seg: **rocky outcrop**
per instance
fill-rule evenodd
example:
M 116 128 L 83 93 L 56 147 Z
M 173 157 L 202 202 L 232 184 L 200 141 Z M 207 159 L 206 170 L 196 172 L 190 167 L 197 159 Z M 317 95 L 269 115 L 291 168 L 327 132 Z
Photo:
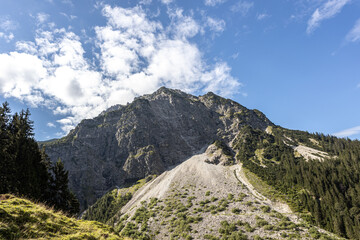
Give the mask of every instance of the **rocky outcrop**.
M 60 157 L 69 173 L 69 181 L 70 187 L 75 193 L 79 199 L 82 209 L 93 203 L 107 191 L 117 186 L 121 186 L 151 174 L 159 174 L 171 166 L 178 164 L 198 152 L 204 147 L 219 139 L 229 145 L 243 125 L 248 125 L 258 129 L 265 130 L 268 126 L 273 125 L 262 113 L 256 110 L 250 110 L 231 100 L 222 98 L 212 93 L 197 97 L 177 90 L 168 89 L 163 87 L 154 93 L 137 98 L 126 106 L 118 105 L 103 112 L 96 118 L 84 120 L 64 138 L 42 144 L 50 158 L 55 161 Z

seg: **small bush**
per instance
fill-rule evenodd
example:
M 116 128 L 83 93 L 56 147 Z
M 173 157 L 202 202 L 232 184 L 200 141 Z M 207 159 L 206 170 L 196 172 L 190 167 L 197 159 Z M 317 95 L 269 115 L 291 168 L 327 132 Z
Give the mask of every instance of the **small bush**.
M 232 213 L 237 214 L 238 214 L 242 211 L 238 208 L 233 208 L 232 211 Z
M 265 213 L 269 213 L 271 209 L 269 206 L 261 206 L 261 208 L 260 206 L 261 210 Z

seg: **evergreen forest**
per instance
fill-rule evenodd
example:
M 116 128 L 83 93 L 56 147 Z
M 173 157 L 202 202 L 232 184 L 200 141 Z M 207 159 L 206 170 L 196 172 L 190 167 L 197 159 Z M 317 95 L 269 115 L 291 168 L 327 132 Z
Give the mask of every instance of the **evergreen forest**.
M 244 126 L 234 143 L 234 148 L 238 150 L 237 159 L 248 169 L 285 196 L 292 209 L 302 213 L 303 218 L 343 237 L 360 240 L 360 142 L 356 140 L 342 139 L 317 133 L 313 134 L 306 132 L 290 130 L 279 127 L 273 127 L 270 134 Z M 317 159 L 307 159 L 297 154 L 292 147 L 297 145 L 303 145 L 326 152 L 330 155 L 321 161 Z M 262 159 L 256 156 L 260 149 L 262 153 Z
M 8 103 L 4 102 L 0 108 L 0 194 L 10 193 L 20 197 L 25 197 L 35 201 L 39 201 L 71 215 L 77 214 L 79 210 L 79 204 L 74 194 L 69 190 L 68 183 L 68 173 L 60 159 L 53 165 L 43 149 L 39 149 L 38 143 L 34 140 L 33 123 L 30 119 L 30 114 L 29 110 L 23 110 L 19 113 L 12 114 Z

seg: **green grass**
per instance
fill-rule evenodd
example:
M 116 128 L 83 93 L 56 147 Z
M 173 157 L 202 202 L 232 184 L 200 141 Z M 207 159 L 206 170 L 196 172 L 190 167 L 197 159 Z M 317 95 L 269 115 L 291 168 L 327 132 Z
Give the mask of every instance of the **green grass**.
M 277 201 L 284 202 L 285 196 L 277 191 L 271 186 L 266 183 L 258 177 L 258 176 L 247 169 L 246 168 L 242 168 L 246 177 L 253 187 L 261 194 L 273 201 Z
M 9 194 L 0 195 L 0 239 L 82 239 L 124 239 L 116 234 L 110 226 L 94 221 L 77 220 L 74 218 L 68 217 L 61 212 L 57 212 L 41 204 L 36 204 L 26 199 L 19 198 Z

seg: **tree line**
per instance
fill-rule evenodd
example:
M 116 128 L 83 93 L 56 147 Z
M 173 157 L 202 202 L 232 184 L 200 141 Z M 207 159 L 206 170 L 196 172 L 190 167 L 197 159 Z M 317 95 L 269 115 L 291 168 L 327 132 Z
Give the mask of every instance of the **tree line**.
M 0 106 L 0 194 L 11 193 L 23 197 L 42 202 L 57 209 L 72 215 L 79 213 L 79 203 L 75 196 L 68 188 L 68 173 L 60 159 L 56 163 L 52 164 L 44 149 L 40 149 L 34 138 L 33 123 L 30 119 L 30 114 L 29 110 L 23 110 L 19 113 L 12 114 L 8 103 L 6 102 Z
M 234 144 L 234 148 L 238 150 L 237 159 L 242 162 L 244 166 L 274 188 L 287 196 L 288 201 L 294 211 L 303 212 L 302 216 L 309 221 L 318 225 L 343 237 L 354 239 L 360 239 L 360 142 L 356 140 L 342 139 L 317 133 L 313 134 L 306 132 L 289 130 L 275 126 L 271 135 L 248 126 L 243 128 Z M 289 144 L 310 146 L 329 153 L 330 156 L 323 161 L 315 160 L 307 160 L 296 154 Z M 263 149 L 262 166 L 258 160 L 255 153 L 256 149 Z

